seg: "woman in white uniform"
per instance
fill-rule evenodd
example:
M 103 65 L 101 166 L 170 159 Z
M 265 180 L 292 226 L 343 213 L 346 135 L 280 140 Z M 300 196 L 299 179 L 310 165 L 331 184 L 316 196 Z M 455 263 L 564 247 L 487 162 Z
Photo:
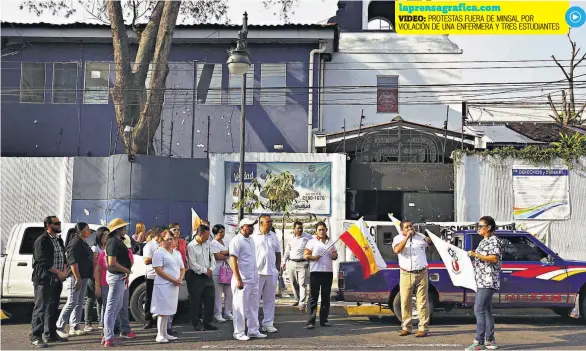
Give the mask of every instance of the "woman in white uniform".
M 165 230 L 162 235 L 162 240 L 160 246 L 154 253 L 152 257 L 152 265 L 157 275 L 154 280 L 154 284 L 151 307 L 151 313 L 158 316 L 157 326 L 158 330 L 156 342 L 165 343 L 178 338 L 167 333 L 167 327 L 169 316 L 176 314 L 179 294 L 179 289 L 182 284 L 185 271 L 183 261 L 180 253 L 173 248 L 174 236 L 170 231 Z

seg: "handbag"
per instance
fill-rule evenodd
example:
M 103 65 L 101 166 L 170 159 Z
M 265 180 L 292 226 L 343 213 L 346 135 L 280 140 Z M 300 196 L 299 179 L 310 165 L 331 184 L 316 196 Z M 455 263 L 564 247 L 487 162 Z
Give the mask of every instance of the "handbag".
M 232 279 L 233 273 L 230 266 L 224 262 L 223 262 L 221 268 L 220 266 L 219 282 L 222 284 L 230 284 Z

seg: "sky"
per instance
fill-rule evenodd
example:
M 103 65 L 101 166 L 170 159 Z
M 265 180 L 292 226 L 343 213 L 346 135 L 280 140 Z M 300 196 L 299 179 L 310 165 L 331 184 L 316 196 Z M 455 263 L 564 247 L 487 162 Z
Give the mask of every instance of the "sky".
M 570 47 L 566 35 L 529 35 L 523 36 L 501 35 L 476 35 L 472 36 L 450 35 L 451 40 L 457 44 L 463 51 L 462 61 L 495 60 L 521 60 L 550 59 L 552 54 L 561 59 L 568 59 L 570 55 Z M 564 77 L 558 68 L 547 68 L 463 70 L 463 83 L 486 82 L 519 82 L 559 80 Z M 229 21 L 234 24 L 240 24 L 244 10 L 248 12 L 250 24 L 279 24 L 283 21 L 275 14 L 276 8 L 266 9 L 261 0 L 229 0 L 228 17 Z M 335 15 L 337 8 L 337 0 L 298 0 L 290 17 L 290 23 L 326 23 L 329 18 Z M 76 17 L 68 20 L 56 18 L 47 13 L 39 18 L 25 11 L 20 11 L 18 7 L 22 0 L 1 0 L 0 16 L 1 20 L 29 22 L 41 21 L 48 22 L 66 22 L 76 20 L 87 20 L 92 19 L 83 9 L 77 13 Z M 586 47 L 586 24 L 580 28 L 572 29 L 572 37 L 584 51 Z M 586 7 L 586 1 L 571 2 L 570 6 L 576 5 Z M 580 69 L 577 74 L 586 73 L 586 69 Z M 78 0 L 65 0 L 74 3 Z M 544 63 L 544 65 L 551 66 L 552 64 Z

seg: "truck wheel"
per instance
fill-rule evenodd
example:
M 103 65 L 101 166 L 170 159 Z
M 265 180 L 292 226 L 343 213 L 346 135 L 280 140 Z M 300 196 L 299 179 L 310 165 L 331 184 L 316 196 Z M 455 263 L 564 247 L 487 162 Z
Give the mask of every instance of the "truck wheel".
M 398 322 L 401 323 L 403 319 L 401 313 L 401 302 L 400 293 L 397 293 L 393 300 L 392 310 Z M 418 313 L 416 305 L 416 297 L 414 294 L 412 297 L 412 320 L 418 320 Z M 428 294 L 428 305 L 430 315 L 430 319 L 433 314 L 434 306 L 434 299 L 432 294 Z
M 130 311 L 135 321 L 142 324 L 145 322 L 145 312 L 144 308 L 146 299 L 146 282 L 143 282 L 134 289 L 130 298 Z

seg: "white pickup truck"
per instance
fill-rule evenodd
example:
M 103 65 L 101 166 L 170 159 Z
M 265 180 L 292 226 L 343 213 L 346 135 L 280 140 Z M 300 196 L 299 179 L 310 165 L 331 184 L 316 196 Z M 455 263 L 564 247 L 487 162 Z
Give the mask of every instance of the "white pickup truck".
M 43 223 L 22 223 L 14 226 L 10 233 L 5 250 L 0 259 L 0 270 L 2 281 L 0 289 L 2 307 L 10 311 L 10 306 L 18 307 L 18 304 L 34 303 L 34 291 L 31 279 L 32 274 L 33 248 L 34 241 L 44 232 Z M 130 293 L 130 311 L 134 319 L 139 322 L 144 322 L 144 303 L 146 295 L 146 267 L 141 256 L 134 255 L 134 263 L 129 285 Z M 188 294 L 185 282 L 180 291 L 179 298 L 181 302 L 188 300 Z M 65 238 L 67 231 L 76 225 L 73 223 L 63 223 L 61 236 Z M 93 245 L 96 236 L 92 234 L 87 240 L 88 244 Z M 65 287 L 61 296 L 62 300 L 66 300 L 67 294 Z M 95 231 L 101 225 L 90 224 L 90 228 Z

